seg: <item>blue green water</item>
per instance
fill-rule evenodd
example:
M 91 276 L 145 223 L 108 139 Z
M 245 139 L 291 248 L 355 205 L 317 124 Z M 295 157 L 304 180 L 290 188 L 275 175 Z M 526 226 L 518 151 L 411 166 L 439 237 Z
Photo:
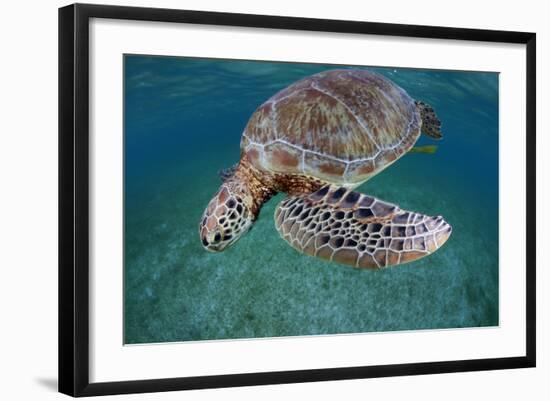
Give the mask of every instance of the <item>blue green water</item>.
M 381 73 L 405 89 L 414 98 L 432 104 L 443 124 L 444 139 L 438 142 L 437 154 L 408 154 L 357 190 L 428 215 L 442 215 L 453 227 L 452 236 L 439 251 L 419 261 L 379 271 L 360 270 L 302 255 L 277 236 L 273 221 L 274 208 L 284 195 L 278 195 L 266 204 L 252 230 L 232 247 L 217 255 L 204 250 L 198 237 L 198 223 L 205 206 L 221 184 L 216 171 L 238 162 L 240 135 L 254 109 L 279 90 L 301 78 L 336 66 L 326 65 L 137 56 L 126 55 L 124 68 L 125 108 L 124 293 L 125 344 L 138 343 L 264 337 L 489 326 L 498 325 L 498 73 L 486 73 L 363 67 Z M 422 137 L 418 145 L 435 143 Z

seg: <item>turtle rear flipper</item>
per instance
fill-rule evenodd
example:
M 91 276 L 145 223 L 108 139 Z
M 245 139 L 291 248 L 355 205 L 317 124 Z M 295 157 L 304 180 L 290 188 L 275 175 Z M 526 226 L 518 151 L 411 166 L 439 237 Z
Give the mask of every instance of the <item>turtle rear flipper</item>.
M 296 197 L 288 197 L 279 204 L 275 213 L 275 221 L 276 227 L 282 238 L 299 251 L 309 255 L 361 268 L 378 268 L 406 263 L 426 256 L 440 248 L 448 239 L 452 231 L 451 226 L 440 217 L 430 217 L 418 213 L 405 211 L 396 206 L 359 193 L 342 188 L 325 186 L 313 194 Z
M 427 135 L 435 139 L 442 139 L 441 127 L 441 123 L 431 106 L 421 101 L 417 101 L 415 102 L 420 113 L 422 122 L 421 131 Z

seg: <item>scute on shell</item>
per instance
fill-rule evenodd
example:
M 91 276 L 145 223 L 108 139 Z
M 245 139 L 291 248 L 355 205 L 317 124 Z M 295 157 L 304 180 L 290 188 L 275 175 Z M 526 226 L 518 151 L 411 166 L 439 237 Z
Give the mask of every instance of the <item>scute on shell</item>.
M 247 156 L 254 166 L 265 171 L 295 174 L 306 174 L 332 183 L 345 185 L 362 182 L 380 171 L 409 150 L 414 144 L 420 134 L 420 116 L 413 99 L 402 89 L 392 82 L 378 74 L 364 70 L 331 70 L 302 79 L 276 94 L 257 109 L 246 126 L 241 143 L 242 154 Z

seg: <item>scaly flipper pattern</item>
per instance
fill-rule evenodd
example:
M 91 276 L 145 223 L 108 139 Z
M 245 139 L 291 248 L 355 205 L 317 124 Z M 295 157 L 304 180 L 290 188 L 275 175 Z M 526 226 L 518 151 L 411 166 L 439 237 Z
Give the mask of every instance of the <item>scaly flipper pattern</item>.
M 431 106 L 425 103 L 420 101 L 415 101 L 416 105 L 419 111 L 421 116 L 422 124 L 421 128 L 422 132 L 431 137 L 435 139 L 442 139 L 441 127 L 441 123 L 434 110 Z
M 431 217 L 403 210 L 394 205 L 348 189 L 326 186 L 311 194 L 295 197 L 288 197 L 281 201 L 275 212 L 276 227 L 282 238 L 299 251 L 309 255 L 360 268 L 380 268 L 410 262 L 428 255 L 442 246 L 451 234 L 452 228 L 441 216 Z

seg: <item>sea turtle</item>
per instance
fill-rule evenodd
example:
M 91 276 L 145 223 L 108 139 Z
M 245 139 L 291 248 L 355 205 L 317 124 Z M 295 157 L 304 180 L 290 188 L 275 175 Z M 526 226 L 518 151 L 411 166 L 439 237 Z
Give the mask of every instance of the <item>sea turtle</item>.
M 242 135 L 240 161 L 235 167 L 221 171 L 223 183 L 206 208 L 199 225 L 199 233 L 203 246 L 210 251 L 220 252 L 235 242 L 251 228 L 263 204 L 279 191 L 288 195 L 275 209 L 275 225 L 281 237 L 301 253 L 361 268 L 378 268 L 406 263 L 430 254 L 442 246 L 451 234 L 451 227 L 441 216 L 433 217 L 401 209 L 397 206 L 352 190 L 384 169 L 411 149 L 422 131 L 432 138 L 441 138 L 440 122 L 429 105 L 412 99 L 404 90 L 388 79 L 376 73 L 358 69 L 341 69 L 326 71 L 301 79 L 273 96 L 259 107 L 250 118 Z

